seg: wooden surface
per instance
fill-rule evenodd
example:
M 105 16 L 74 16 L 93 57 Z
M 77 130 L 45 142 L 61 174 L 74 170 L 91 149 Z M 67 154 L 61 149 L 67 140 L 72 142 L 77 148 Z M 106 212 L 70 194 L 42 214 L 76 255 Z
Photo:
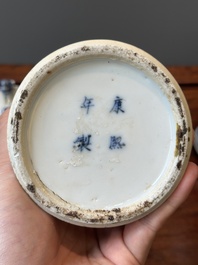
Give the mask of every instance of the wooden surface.
M 173 215 L 159 232 L 151 248 L 146 265 L 198 265 L 198 180 L 197 183 L 191 194 L 187 200 L 174 215 Z M 194 128 L 198 126 L 198 66 L 186 67 L 178 67 L 170 66 L 172 67 L 167 67 L 180 85 L 187 100 L 191 113 L 193 125 Z M 9 78 L 14 79 L 19 84 L 32 67 L 32 65 L 0 65 L 0 79 Z M 193 148 L 190 160 L 198 164 L 198 157 Z

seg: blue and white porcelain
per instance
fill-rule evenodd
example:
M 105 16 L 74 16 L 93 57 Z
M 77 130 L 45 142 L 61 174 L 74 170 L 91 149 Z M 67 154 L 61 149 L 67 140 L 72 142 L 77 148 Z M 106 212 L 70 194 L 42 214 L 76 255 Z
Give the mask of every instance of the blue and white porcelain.
M 8 144 L 11 161 L 17 178 L 24 189 L 33 200 L 45 211 L 60 219 L 80 226 L 97 227 L 104 227 L 117 226 L 137 220 L 154 210 L 165 201 L 176 187 L 184 174 L 189 158 L 192 145 L 192 126 L 189 110 L 183 94 L 179 86 L 173 77 L 164 66 L 149 54 L 131 45 L 111 40 L 91 40 L 77 43 L 64 47 L 50 54 L 36 65 L 24 79 L 16 94 L 10 111 L 8 131 Z

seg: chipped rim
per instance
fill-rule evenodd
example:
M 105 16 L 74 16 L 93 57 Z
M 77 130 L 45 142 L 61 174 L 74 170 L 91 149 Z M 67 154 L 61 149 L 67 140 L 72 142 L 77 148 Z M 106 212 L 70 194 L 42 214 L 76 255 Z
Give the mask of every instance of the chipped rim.
M 129 44 L 110 40 L 90 40 L 68 45 L 52 53 L 39 62 L 27 75 L 21 84 L 14 98 L 9 115 L 7 139 L 9 153 L 13 169 L 20 184 L 30 197 L 43 209 L 50 214 L 64 221 L 81 226 L 94 227 L 111 227 L 125 224 L 136 220 L 148 214 L 162 204 L 169 196 L 177 186 L 181 179 L 184 173 L 188 163 L 192 146 L 192 124 L 188 106 L 184 96 L 177 82 L 167 69 L 158 61 L 146 52 Z M 77 206 L 65 201 L 55 194 L 44 185 L 37 174 L 32 165 L 25 147 L 24 136 L 25 121 L 26 115 L 30 101 L 34 96 L 41 83 L 45 82 L 47 78 L 60 69 L 72 63 L 91 58 L 111 58 L 123 61 L 136 67 L 146 72 L 159 83 L 171 103 L 173 110 L 177 126 L 176 135 L 175 158 L 168 176 L 163 179 L 154 194 L 146 199 L 139 201 L 134 205 L 128 207 L 116 208 L 109 210 L 100 209 L 96 210 L 82 209 Z

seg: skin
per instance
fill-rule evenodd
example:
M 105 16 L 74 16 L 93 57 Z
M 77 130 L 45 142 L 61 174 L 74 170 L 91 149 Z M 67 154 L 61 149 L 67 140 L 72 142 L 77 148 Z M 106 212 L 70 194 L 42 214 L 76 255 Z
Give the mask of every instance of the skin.
M 34 265 L 66 265 L 82 265 L 86 264 L 93 265 L 99 264 L 106 265 L 118 264 L 127 265 L 136 265 L 145 264 L 150 248 L 157 232 L 165 222 L 187 198 L 196 182 L 198 175 L 198 166 L 190 162 L 184 176 L 178 187 L 165 203 L 152 213 L 142 219 L 128 225 L 114 228 L 102 229 L 95 229 L 79 227 L 63 222 L 49 215 L 39 208 L 28 196 L 23 190 L 16 179 L 11 166 L 8 154 L 6 140 L 6 133 L 8 110 L 0 118 L 0 265 L 25 265 L 29 264 Z

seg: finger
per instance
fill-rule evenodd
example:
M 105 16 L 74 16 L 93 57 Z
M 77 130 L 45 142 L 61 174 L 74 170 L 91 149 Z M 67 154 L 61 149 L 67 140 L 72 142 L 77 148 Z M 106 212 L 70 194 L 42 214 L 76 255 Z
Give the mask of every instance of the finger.
M 175 191 L 164 204 L 160 207 L 154 212 L 153 213 L 142 220 L 143 222 L 147 222 L 153 230 L 157 231 L 163 224 L 177 209 L 187 198 L 195 184 L 196 181 L 198 177 L 198 167 L 194 163 L 190 162 L 183 178 L 179 185 Z
M 130 250 L 141 264 L 144 264 L 145 260 L 150 249 L 151 245 L 156 233 L 159 229 L 164 223 L 176 210 L 186 199 L 194 186 L 196 181 L 198 177 L 198 167 L 193 163 L 189 163 L 189 164 L 182 180 L 177 188 L 167 201 L 163 204 L 156 210 L 147 216 L 134 223 L 130 224 L 126 226 L 123 235 L 125 243 Z
M 114 264 L 123 264 L 121 265 L 130 264 L 138 264 L 137 260 L 136 259 L 131 253 L 132 251 L 128 249 L 124 243 L 123 238 L 123 227 L 117 227 L 115 228 L 97 229 L 97 233 L 99 241 L 99 245 L 100 249 L 104 256 Z
M 4 178 L 8 177 L 9 174 L 8 173 L 13 176 L 13 171 L 12 171 L 9 157 L 8 153 L 7 144 L 7 124 L 9 112 L 9 110 L 6 110 L 0 117 L 0 170 L 0 175 L 1 181 L 3 177 Z
M 6 148 L 6 152 L 7 150 L 6 136 L 7 134 L 6 132 L 7 128 L 7 123 L 9 111 L 7 110 L 1 115 L 0 116 L 0 148 L 1 146 L 0 150 L 1 154 L 3 154 Z M 2 159 L 2 156 L 1 157 Z

